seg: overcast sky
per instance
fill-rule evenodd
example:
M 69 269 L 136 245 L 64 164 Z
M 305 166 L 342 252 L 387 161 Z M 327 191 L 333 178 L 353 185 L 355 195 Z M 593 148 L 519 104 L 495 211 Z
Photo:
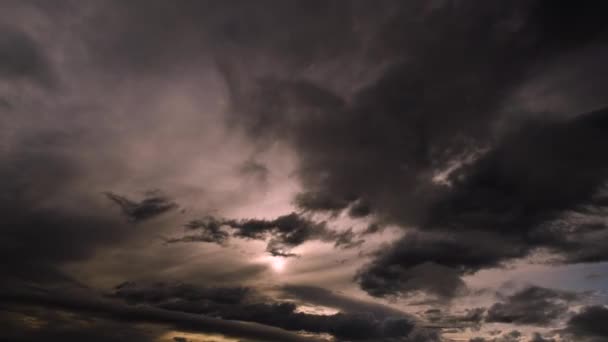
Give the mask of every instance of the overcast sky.
M 0 0 L 0 341 L 287 342 L 297 341 L 438 342 L 608 342 L 608 47 L 608 5 L 601 1 L 524 0 L 519 1 L 261 0 L 58 0 L 54 1 Z

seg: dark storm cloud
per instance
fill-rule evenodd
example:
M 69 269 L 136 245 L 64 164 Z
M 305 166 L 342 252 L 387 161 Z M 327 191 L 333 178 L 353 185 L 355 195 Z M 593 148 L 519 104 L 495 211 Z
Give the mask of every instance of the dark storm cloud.
M 604 133 L 608 124 L 608 110 L 604 109 L 579 116 L 571 120 L 552 122 L 537 122 L 529 124 L 507 138 L 470 167 L 463 168 L 462 181 L 454 180 L 452 193 L 433 207 L 433 218 L 426 224 L 431 227 L 448 228 L 455 230 L 467 230 L 494 231 L 505 237 L 518 237 L 531 246 L 559 244 L 560 241 L 552 241 L 551 228 L 576 229 L 578 227 L 551 227 L 550 222 L 570 210 L 583 210 L 585 205 L 603 205 L 602 198 L 596 198 L 606 180 L 608 161 L 601 157 L 601 152 L 608 144 Z M 555 231 L 554 239 L 567 238 L 568 231 Z M 546 231 L 542 223 L 548 223 L 550 231 Z M 580 227 L 581 231 L 594 227 Z
M 12 153 L 5 153 L 0 158 L 0 185 L 4 190 L 0 198 L 0 212 L 3 220 L 2 229 L 3 238 L 0 244 L 0 255 L 5 261 L 2 267 L 2 276 L 15 276 L 30 280 L 67 280 L 56 269 L 66 262 L 82 260 L 93 254 L 96 248 L 118 241 L 128 235 L 126 227 L 110 213 L 98 206 L 94 199 L 86 196 L 82 197 L 75 185 L 75 180 L 83 174 L 79 165 L 69 154 L 73 137 L 52 134 L 24 142 Z
M 112 201 L 118 205 L 123 213 L 130 221 L 135 222 L 146 220 L 157 216 L 177 208 L 178 205 L 159 191 L 151 191 L 146 193 L 145 198 L 138 202 L 121 195 L 110 192 L 104 194 Z
M 604 224 L 582 224 L 580 216 L 587 219 L 600 215 L 605 202 L 602 193 L 608 170 L 608 160 L 602 157 L 602 152 L 608 145 L 605 134 L 608 110 L 601 110 L 564 121 L 535 123 L 525 127 L 508 137 L 476 162 L 458 171 L 449 193 L 430 207 L 431 218 L 424 223 L 423 229 L 442 232 L 408 234 L 390 250 L 384 250 L 360 276 L 361 285 L 372 293 L 379 287 L 388 293 L 398 293 L 401 281 L 387 270 L 406 270 L 421 262 L 428 261 L 452 268 L 460 274 L 471 273 L 483 268 L 496 267 L 511 259 L 523 257 L 540 248 L 548 249 L 566 262 L 585 262 L 605 260 L 606 256 L 601 246 L 607 234 Z M 579 215 L 579 220 L 568 216 L 574 213 Z M 417 236 L 429 237 L 424 240 Z
M 159 332 L 154 329 L 145 329 L 135 326 L 126 325 L 102 319 L 90 317 L 83 319 L 75 318 L 64 312 L 39 308 L 34 309 L 21 307 L 7 306 L 0 315 L 0 326 L 2 330 L 0 337 L 3 341 L 28 342 L 45 341 L 80 341 L 103 342 L 109 341 L 124 342 L 140 341 L 145 342 L 155 341 Z
M 426 261 L 415 265 L 410 268 L 402 268 L 398 266 L 387 266 L 380 264 L 381 260 L 379 259 L 360 270 L 356 277 L 357 281 L 364 290 L 373 296 L 382 297 L 403 294 L 413 295 L 419 292 L 424 292 L 432 294 L 442 299 L 447 299 L 457 295 L 466 293 L 466 286 L 459 276 L 459 273 L 448 267 L 437 264 L 433 262 Z
M 16 80 L 23 79 L 28 79 L 46 85 L 50 85 L 53 80 L 50 64 L 45 53 L 38 44 L 29 36 L 25 33 L 12 28 L 0 24 L 0 79 Z
M 156 304 L 173 300 L 182 300 L 192 302 L 199 302 L 210 301 L 217 304 L 242 304 L 252 291 L 252 289 L 245 287 L 210 287 L 208 288 L 179 283 L 180 284 L 154 283 L 146 286 L 130 282 L 127 282 L 116 286 L 113 296 L 123 299 L 129 303 L 147 303 Z
M 127 283 L 117 287 L 113 296 L 134 304 L 146 304 L 173 311 L 201 314 L 213 317 L 221 317 L 225 319 L 253 322 L 295 331 L 305 331 L 313 333 L 328 333 L 341 340 L 379 341 L 392 338 L 401 341 L 420 333 L 421 328 L 415 327 L 415 321 L 403 312 L 376 304 L 356 300 L 334 294 L 324 289 L 307 287 L 286 287 L 284 290 L 307 302 L 313 293 L 322 295 L 311 302 L 340 308 L 342 312 L 331 315 L 316 315 L 296 312 L 297 306 L 291 302 L 277 302 L 257 296 L 253 289 L 237 288 L 204 288 L 183 284 L 174 284 L 158 283 L 150 286 Z
M 55 291 L 51 292 L 33 289 L 23 289 L 19 291 L 15 290 L 1 291 L 0 296 L 2 302 L 13 305 L 24 306 L 28 305 L 50 309 L 59 310 L 108 319 L 118 322 L 145 323 L 171 326 L 172 328 L 184 331 L 206 333 L 218 333 L 233 337 L 249 339 L 256 341 L 274 341 L 278 342 L 297 341 L 319 341 L 314 338 L 308 338 L 276 328 L 250 322 L 246 323 L 172 310 L 168 310 L 149 306 L 135 306 L 123 304 L 119 302 L 97 298 L 96 294 L 88 292 L 82 293 L 72 291 L 68 294 Z
M 550 289 L 536 286 L 532 286 L 524 289 L 512 295 L 506 297 L 504 301 L 494 304 L 488 309 L 487 313 L 486 322 L 492 322 L 507 323 L 523 325 L 531 325 L 546 326 L 563 317 L 568 311 L 571 304 L 581 297 L 574 293 Z
M 414 222 L 417 202 L 425 203 L 428 190 L 422 176 L 444 165 L 446 161 L 465 152 L 480 140 L 497 118 L 498 107 L 514 86 L 522 81 L 526 73 L 536 66 L 539 57 L 555 54 L 552 36 L 545 32 L 544 22 L 554 18 L 545 18 L 544 9 L 529 8 L 519 3 L 509 6 L 481 3 L 449 4 L 427 13 L 425 6 L 406 5 L 392 9 L 402 15 L 378 28 L 377 44 L 394 44 L 386 47 L 392 54 L 406 60 L 387 70 L 383 76 L 357 93 L 351 104 L 322 85 L 300 80 L 262 79 L 252 94 L 239 94 L 239 84 L 229 84 L 235 93 L 236 111 L 246 111 L 240 119 L 254 131 L 263 135 L 275 135 L 292 143 L 298 152 L 302 163 L 300 175 L 306 188 L 296 201 L 300 206 L 313 210 L 339 210 L 360 199 L 380 204 L 381 211 L 391 210 L 389 219 L 410 222 Z M 412 32 L 425 32 L 414 37 Z M 543 22 L 536 16 L 542 12 Z M 386 189 L 394 190 L 388 195 Z
M 502 256 L 501 249 L 490 244 L 479 244 L 480 238 L 473 238 L 467 239 L 462 236 L 442 236 L 410 233 L 387 248 L 381 249 L 372 262 L 359 272 L 357 279 L 363 289 L 372 295 L 379 296 L 391 295 L 416 291 L 427 291 L 443 297 L 450 297 L 464 290 L 464 284 L 458 275 L 482 267 L 495 266 Z M 509 249 L 508 245 L 504 244 L 504 249 Z
M 594 12 L 604 8 L 574 7 L 564 2 L 448 3 L 434 7 L 392 4 L 395 17 L 377 24 L 369 48 L 391 55 L 393 63 L 386 72 L 345 98 L 339 91 L 304 77 L 273 75 L 248 79 L 239 67 L 223 66 L 231 96 L 234 118 L 260 140 L 279 139 L 288 143 L 296 150 L 300 163 L 298 174 L 304 189 L 294 200 L 304 210 L 336 213 L 348 208 L 353 217 L 372 215 L 380 222 L 419 227 L 423 230 L 448 231 L 415 246 L 409 236 L 396 243 L 360 272 L 358 279 L 365 290 L 376 296 L 424 291 L 451 297 L 460 286 L 459 275 L 501 265 L 506 261 L 527 256 L 534 249 L 547 248 L 558 254 L 565 253 L 570 262 L 601 260 L 600 251 L 588 238 L 554 232 L 555 228 L 540 227 L 543 223 L 552 222 L 567 210 L 576 210 L 591 203 L 606 179 L 606 159 L 601 156 L 607 142 L 602 132 L 606 114 L 599 112 L 571 120 L 539 119 L 534 122 L 504 116 L 511 97 L 516 90 L 542 71 L 546 63 L 588 44 L 606 39 L 606 27 Z M 478 156 L 446 176 L 451 186 L 439 185 L 432 178 L 459 160 L 465 160 L 474 154 Z M 437 288 L 435 276 L 447 277 L 445 288 Z M 564 30 L 557 22 L 571 22 L 577 28 Z M 583 256 L 574 255 L 589 243 L 592 249 Z M 428 271 L 429 267 L 454 269 L 447 272 Z M 590 21 L 579 21 L 577 14 L 590 17 Z
M 185 227 L 187 231 L 197 231 L 196 235 L 188 233 L 183 237 L 166 239 L 167 243 L 184 242 L 213 242 L 221 245 L 226 243 L 230 236 L 238 238 L 260 240 L 270 239 L 267 245 L 267 252 L 274 256 L 292 257 L 297 255 L 290 252 L 291 249 L 308 241 L 315 240 L 333 242 L 336 248 L 351 248 L 359 246 L 363 243 L 350 229 L 342 232 L 337 232 L 329 229 L 325 221 L 317 222 L 297 213 L 292 213 L 287 215 L 280 216 L 273 220 L 257 219 L 245 219 L 239 220 L 218 218 L 210 216 L 189 222 Z
M 581 312 L 571 318 L 568 322 L 566 331 L 579 341 L 592 342 L 599 342 L 608 339 L 608 327 L 605 322 L 608 322 L 608 308 L 601 306 L 591 306 L 583 308 Z

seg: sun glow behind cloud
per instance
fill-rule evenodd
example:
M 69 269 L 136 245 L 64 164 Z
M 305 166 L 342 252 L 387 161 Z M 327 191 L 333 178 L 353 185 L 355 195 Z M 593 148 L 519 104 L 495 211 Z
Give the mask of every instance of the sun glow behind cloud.
M 272 257 L 271 264 L 272 268 L 277 272 L 281 272 L 284 270 L 286 263 L 285 258 L 281 257 Z
M 277 273 L 281 273 L 285 271 L 286 269 L 287 262 L 286 258 L 277 256 L 263 256 L 259 258 L 259 262 L 268 265 L 273 271 Z

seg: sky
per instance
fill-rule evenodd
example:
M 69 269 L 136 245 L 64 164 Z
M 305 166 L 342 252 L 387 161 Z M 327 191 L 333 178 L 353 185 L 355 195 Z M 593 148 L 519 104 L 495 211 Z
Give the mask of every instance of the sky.
M 512 1 L 220 0 L 0 0 L 0 341 L 283 342 L 608 342 L 608 107 L 608 4 L 599 1 L 531 0 Z

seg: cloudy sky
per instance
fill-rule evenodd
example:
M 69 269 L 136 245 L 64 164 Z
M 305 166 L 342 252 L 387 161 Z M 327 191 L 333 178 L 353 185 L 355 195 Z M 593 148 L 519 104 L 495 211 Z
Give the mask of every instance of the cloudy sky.
M 176 0 L 0 0 L 0 341 L 287 342 L 299 341 L 436 342 L 608 342 L 608 40 L 607 3 L 539 0 L 506 1 Z

